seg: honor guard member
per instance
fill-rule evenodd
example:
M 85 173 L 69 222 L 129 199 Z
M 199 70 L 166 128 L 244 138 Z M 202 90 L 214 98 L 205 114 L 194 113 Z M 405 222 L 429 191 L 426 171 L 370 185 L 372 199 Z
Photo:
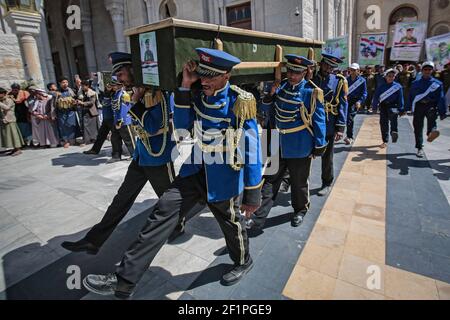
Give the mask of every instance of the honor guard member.
M 347 100 L 348 86 L 346 78 L 342 75 L 338 74 L 336 75 L 332 74 L 334 68 L 337 68 L 339 64 L 343 62 L 341 59 L 330 54 L 322 53 L 322 59 L 320 63 L 320 67 L 310 84 L 314 86 L 317 86 L 323 90 L 325 111 L 326 112 L 327 128 L 326 138 L 327 142 L 327 147 L 322 157 L 322 186 L 318 193 L 319 196 L 324 196 L 329 193 L 334 179 L 333 156 L 334 142 L 342 139 L 346 127 L 348 106 Z
M 392 68 L 385 71 L 385 82 L 378 87 L 375 92 L 372 104 L 375 110 L 380 109 L 380 126 L 383 143 L 379 146 L 382 148 L 386 147 L 389 140 L 389 123 L 390 125 L 390 134 L 392 138 L 392 142 L 396 143 L 398 139 L 398 116 L 404 115 L 404 109 L 403 88 L 399 83 L 394 81 L 398 71 Z
M 129 93 L 125 89 L 114 75 L 111 82 L 114 92 L 112 98 L 112 106 L 114 121 L 115 130 L 117 130 L 121 138 L 125 144 L 131 156 L 134 154 L 135 144 L 135 139 L 133 134 L 131 130 L 132 120 L 131 116 L 129 113 L 131 106 L 131 98 Z M 120 154 L 118 159 L 120 161 Z
M 134 92 L 131 102 L 132 106 L 129 111 L 136 123 L 135 128 L 138 138 L 133 158 L 129 166 L 123 182 L 101 221 L 92 228 L 83 239 L 76 242 L 63 242 L 61 246 L 68 250 L 78 252 L 85 251 L 90 254 L 97 254 L 99 249 L 109 237 L 116 227 L 127 213 L 146 183 L 149 182 L 159 198 L 166 191 L 174 180 L 175 173 L 171 157 L 172 150 L 175 145 L 170 136 L 169 125 L 169 119 L 170 107 L 167 102 L 169 98 L 159 90 L 154 94 L 149 92 L 145 93 L 144 88 L 134 88 Z M 131 86 L 133 82 L 133 78 L 131 66 L 131 54 L 116 52 L 111 55 L 113 63 L 113 72 L 121 83 Z
M 239 281 L 251 268 L 253 263 L 249 253 L 247 233 L 239 209 L 247 214 L 254 212 L 259 206 L 261 198 L 262 168 L 259 140 L 256 117 L 256 101 L 252 95 L 228 82 L 232 67 L 241 61 L 226 52 L 212 49 L 198 48 L 199 62 L 190 61 L 184 66 L 181 86 L 175 93 L 174 123 L 177 130 L 194 130 L 197 137 L 190 156 L 182 166 L 179 175 L 168 191 L 161 197 L 136 240 L 125 253 L 119 267 L 114 274 L 104 275 L 89 275 L 84 280 L 85 287 L 90 291 L 103 294 L 114 294 L 119 297 L 129 297 L 136 285 L 177 224 L 181 208 L 192 208 L 200 199 L 206 201 L 224 233 L 225 239 L 229 254 L 234 263 L 233 268 L 222 276 L 222 284 L 231 285 Z M 201 92 L 192 91 L 192 85 L 200 79 L 201 85 Z M 236 150 L 241 137 L 245 143 L 245 150 Z M 240 162 L 235 157 L 237 152 L 245 156 L 245 161 Z M 220 161 L 225 156 L 227 161 Z M 242 195 L 242 206 L 239 205 Z
M 413 111 L 413 123 L 417 152 L 417 157 L 421 158 L 424 156 L 423 147 L 423 136 L 424 118 L 427 117 L 427 141 L 430 142 L 434 141 L 440 134 L 437 128 L 436 120 L 439 112 L 441 120 L 444 120 L 446 116 L 445 97 L 442 82 L 431 76 L 434 69 L 434 62 L 428 61 L 422 64 L 422 78 L 413 82 L 409 94 L 406 109 Z
M 287 70 L 287 79 L 283 80 L 279 86 L 274 85 L 270 93 L 263 99 L 263 103 L 274 117 L 275 126 L 279 133 L 280 150 L 273 157 L 280 157 L 278 171 L 273 175 L 265 176 L 262 191 L 262 205 L 246 222 L 246 227 L 260 229 L 262 228 L 277 195 L 285 173 L 289 169 L 291 188 L 291 198 L 294 212 L 291 218 L 291 225 L 296 227 L 301 224 L 310 206 L 309 191 L 309 178 L 311 167 L 312 156 L 321 156 L 326 149 L 326 125 L 325 112 L 323 106 L 323 91 L 319 88 L 304 88 L 309 81 L 304 78 L 313 62 L 301 56 L 290 54 L 285 56 L 287 60 L 286 66 Z
M 348 86 L 348 103 L 347 124 L 345 144 L 349 145 L 353 143 L 354 137 L 353 133 L 354 123 L 354 119 L 357 113 L 361 108 L 364 104 L 367 97 L 367 90 L 366 81 L 364 77 L 360 75 L 360 66 L 356 63 L 352 63 L 349 68 L 350 72 L 350 76 L 347 78 Z

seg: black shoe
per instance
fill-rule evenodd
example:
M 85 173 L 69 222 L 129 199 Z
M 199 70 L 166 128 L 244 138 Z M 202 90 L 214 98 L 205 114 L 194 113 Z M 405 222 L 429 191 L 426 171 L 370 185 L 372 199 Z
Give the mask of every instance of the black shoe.
M 391 132 L 392 142 L 395 143 L 398 141 L 398 133 L 396 132 Z
M 134 285 L 125 284 L 122 280 L 120 284 L 116 274 L 111 273 L 106 275 L 97 275 L 91 274 L 87 276 L 83 279 L 83 284 L 86 289 L 93 293 L 106 296 L 109 295 L 114 295 L 118 298 L 122 299 L 126 299 L 130 298 L 133 294 Z
M 92 155 L 97 155 L 100 153 L 98 152 L 97 152 L 91 149 L 92 150 L 84 151 L 83 154 Z
M 67 250 L 74 252 L 82 252 L 84 251 L 89 254 L 95 255 L 99 252 L 99 247 L 96 246 L 84 239 L 82 239 L 76 242 L 72 242 L 66 241 L 61 244 L 61 246 Z
M 247 262 L 243 265 L 234 265 L 234 267 L 229 271 L 222 276 L 222 280 L 221 283 L 225 286 L 230 286 L 237 283 L 238 282 L 251 270 L 253 266 L 253 262 L 251 257 L 249 257 Z
M 331 190 L 331 186 L 323 186 L 318 192 L 318 196 L 325 196 L 329 194 Z
M 417 154 L 416 152 L 416 156 L 419 158 L 423 158 L 424 157 L 424 153 L 423 149 L 418 149 Z
M 303 224 L 302 223 L 306 214 L 306 212 L 297 212 L 299 213 L 294 213 L 294 214 L 291 220 L 291 226 L 293 227 L 297 227 L 301 225 L 299 224 Z

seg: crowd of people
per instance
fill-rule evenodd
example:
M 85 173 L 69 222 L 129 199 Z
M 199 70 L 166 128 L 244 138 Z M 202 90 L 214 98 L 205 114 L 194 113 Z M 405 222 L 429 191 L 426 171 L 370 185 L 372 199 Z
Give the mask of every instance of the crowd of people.
M 129 126 L 130 118 L 126 114 L 120 114 L 119 109 L 113 110 L 113 104 L 118 102 L 113 97 L 114 95 L 123 94 L 122 86 L 113 82 L 109 83 L 102 92 L 97 88 L 92 78 L 83 80 L 77 75 L 74 79 L 74 88 L 69 87 L 69 79 L 61 78 L 58 83 L 48 83 L 46 90 L 30 85 L 23 89 L 16 83 L 12 84 L 10 90 L 0 87 L 1 125 L 0 137 L 2 152 L 7 155 L 16 156 L 21 154 L 23 149 L 61 147 L 67 148 L 72 145 L 83 146 L 94 143 L 93 148 L 83 153 L 90 154 L 98 154 L 105 140 L 110 138 L 113 150 L 110 162 L 119 161 L 122 155 L 122 140 L 127 147 L 131 156 L 134 151 L 134 144 Z

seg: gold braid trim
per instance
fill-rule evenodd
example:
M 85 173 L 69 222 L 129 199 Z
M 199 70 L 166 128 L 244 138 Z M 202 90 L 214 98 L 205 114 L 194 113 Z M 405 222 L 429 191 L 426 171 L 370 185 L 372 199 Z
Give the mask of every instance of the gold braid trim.
M 239 94 L 238 95 L 236 101 L 235 100 L 233 111 L 236 116 L 241 119 L 247 120 L 256 118 L 257 112 L 257 105 L 256 100 L 252 94 L 242 89 L 235 85 L 231 85 L 229 88 Z

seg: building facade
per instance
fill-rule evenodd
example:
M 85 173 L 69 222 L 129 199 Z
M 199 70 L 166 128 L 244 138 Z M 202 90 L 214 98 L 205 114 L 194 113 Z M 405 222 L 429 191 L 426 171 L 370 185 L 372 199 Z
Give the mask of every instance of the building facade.
M 356 0 L 284 0 L 280 1 L 266 0 L 33 0 L 0 0 L 1 5 L 0 62 L 9 70 L 0 77 L 0 85 L 8 85 L 12 82 L 23 81 L 32 78 L 41 85 L 65 76 L 71 79 L 76 75 L 87 77 L 90 72 L 110 70 L 110 66 L 107 57 L 108 53 L 114 51 L 129 51 L 128 39 L 123 36 L 123 31 L 129 28 L 158 21 L 169 17 L 231 26 L 313 39 L 324 40 L 347 34 L 353 37 L 353 14 Z M 20 12 L 29 20 L 28 24 L 34 23 L 36 27 L 24 37 L 22 33 L 11 25 L 15 23 L 7 16 L 13 16 L 13 12 Z M 39 62 L 41 75 L 37 67 L 30 69 L 24 53 L 27 46 L 26 41 L 36 41 L 33 57 Z M 69 29 L 68 24 L 78 12 L 68 9 L 74 7 L 79 8 L 79 25 Z M 36 7 L 35 12 L 28 12 L 26 8 L 27 4 Z M 12 3 L 18 4 L 15 8 Z
M 389 64 L 394 62 L 389 60 L 394 32 L 394 27 L 397 22 L 422 21 L 427 23 L 427 38 L 443 34 L 450 32 L 450 0 L 412 0 L 408 1 L 400 0 L 357 0 L 353 15 L 355 18 L 355 25 L 354 34 L 359 35 L 363 33 L 380 32 L 386 32 L 388 35 L 385 57 L 385 62 Z M 374 5 L 380 7 L 380 28 L 374 29 L 368 29 L 367 20 L 369 15 L 368 8 Z M 353 40 L 353 57 L 357 57 L 358 37 Z M 425 59 L 425 53 L 422 49 L 422 60 Z

